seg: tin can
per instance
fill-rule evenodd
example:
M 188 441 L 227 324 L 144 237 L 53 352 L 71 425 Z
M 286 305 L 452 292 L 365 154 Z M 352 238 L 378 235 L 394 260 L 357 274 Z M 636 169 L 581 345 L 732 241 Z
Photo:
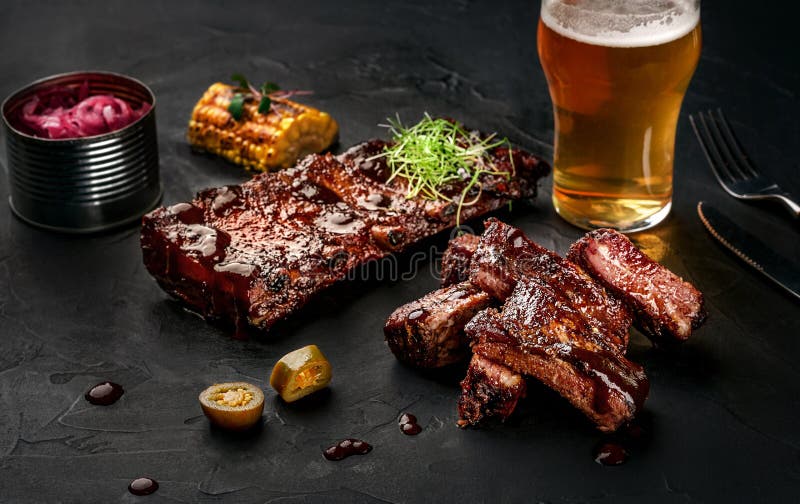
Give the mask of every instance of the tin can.
M 126 225 L 138 220 L 160 202 L 163 190 L 160 182 L 156 122 L 156 102 L 154 94 L 144 83 L 127 76 L 110 72 L 88 71 L 56 75 L 33 82 L 9 96 L 2 104 L 2 115 L 6 144 L 10 196 L 9 203 L 13 212 L 24 221 L 46 229 L 74 233 L 91 233 Z M 43 90 L 56 86 L 80 86 L 88 82 L 92 95 L 109 94 L 132 103 L 147 103 L 151 108 L 136 121 L 118 130 L 90 137 L 69 139 L 47 139 L 35 137 L 16 128 L 13 119 L 20 111 L 22 106 Z

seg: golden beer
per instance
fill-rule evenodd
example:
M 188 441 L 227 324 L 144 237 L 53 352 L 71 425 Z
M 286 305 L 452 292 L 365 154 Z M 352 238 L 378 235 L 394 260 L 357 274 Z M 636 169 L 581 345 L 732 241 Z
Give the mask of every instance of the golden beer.
M 699 17 L 699 1 L 591 0 L 544 0 L 538 28 L 538 50 L 553 102 L 555 123 L 553 203 L 557 212 L 568 221 L 582 228 L 611 227 L 628 232 L 650 228 L 665 218 L 671 208 L 675 132 L 682 100 L 699 59 L 701 40 Z

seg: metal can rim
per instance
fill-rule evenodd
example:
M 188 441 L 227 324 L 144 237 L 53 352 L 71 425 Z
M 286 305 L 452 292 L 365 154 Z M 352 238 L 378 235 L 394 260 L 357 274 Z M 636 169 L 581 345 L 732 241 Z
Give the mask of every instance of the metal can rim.
M 61 144 L 66 145 L 109 138 L 114 138 L 123 134 L 127 130 L 142 121 L 148 114 L 144 114 L 136 120 L 122 128 L 101 134 L 83 137 L 59 139 L 52 139 L 35 136 L 21 131 L 13 126 L 6 113 L 7 105 L 11 102 L 40 85 L 46 84 L 55 80 L 83 75 L 104 75 L 130 81 L 140 86 L 146 91 L 150 101 L 151 111 L 156 105 L 156 97 L 152 90 L 140 80 L 121 73 L 101 70 L 86 70 L 55 74 L 35 80 L 19 88 L 7 96 L 0 106 L 0 115 L 5 126 L 15 134 L 29 139 L 47 144 Z

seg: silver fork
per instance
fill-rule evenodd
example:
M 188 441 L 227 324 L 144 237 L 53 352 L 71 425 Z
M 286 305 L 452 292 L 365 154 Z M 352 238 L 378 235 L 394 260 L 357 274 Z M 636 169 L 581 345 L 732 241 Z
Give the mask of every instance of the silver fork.
M 715 111 L 710 110 L 689 116 L 692 127 L 715 177 L 726 192 L 737 198 L 745 200 L 757 200 L 772 199 L 780 201 L 796 217 L 800 217 L 800 205 L 795 201 L 775 183 L 761 175 L 752 164 L 739 143 L 720 108 Z

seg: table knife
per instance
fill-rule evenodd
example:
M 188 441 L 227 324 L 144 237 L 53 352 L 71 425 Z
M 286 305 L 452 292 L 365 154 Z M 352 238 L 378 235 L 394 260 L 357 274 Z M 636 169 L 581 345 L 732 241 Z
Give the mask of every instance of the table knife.
M 789 260 L 773 251 L 770 247 L 758 238 L 754 236 L 720 212 L 701 200 L 696 207 L 700 219 L 706 228 L 715 239 L 745 262 L 799 299 L 800 299 L 800 269 Z

